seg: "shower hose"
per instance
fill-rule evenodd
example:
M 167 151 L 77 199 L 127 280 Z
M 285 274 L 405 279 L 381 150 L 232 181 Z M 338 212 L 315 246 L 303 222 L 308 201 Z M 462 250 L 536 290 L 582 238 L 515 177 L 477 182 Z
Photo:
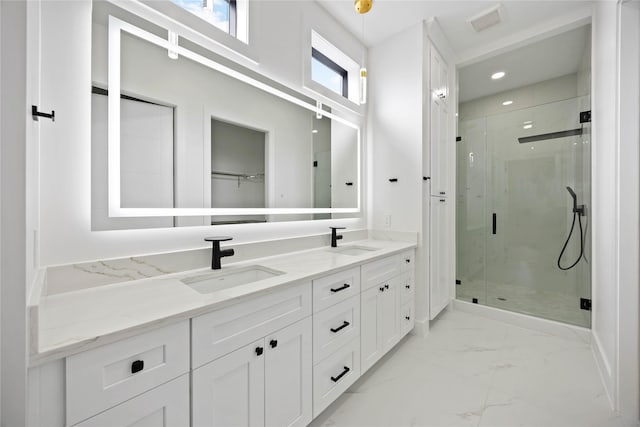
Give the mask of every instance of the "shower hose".
M 581 214 L 575 211 L 574 212 L 573 219 L 570 231 L 566 241 L 564 245 L 558 258 L 557 264 L 558 268 L 564 271 L 569 270 L 576 266 L 580 260 L 584 255 L 584 244 L 583 229 L 581 219 Z M 565 251 L 573 233 L 575 226 L 576 220 L 576 216 L 578 220 L 580 232 L 580 254 L 574 263 L 567 267 L 563 267 L 561 264 L 561 259 Z

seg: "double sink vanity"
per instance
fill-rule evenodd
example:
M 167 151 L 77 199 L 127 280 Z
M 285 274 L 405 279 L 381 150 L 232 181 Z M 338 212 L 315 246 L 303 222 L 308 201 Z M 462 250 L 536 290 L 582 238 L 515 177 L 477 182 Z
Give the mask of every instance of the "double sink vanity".
M 324 247 L 238 262 L 226 257 L 221 270 L 202 269 L 169 274 L 41 297 L 37 305 L 31 307 L 32 333 L 31 366 L 34 390 L 55 399 L 35 405 L 31 418 L 50 425 L 85 426 L 143 425 L 182 426 L 227 426 L 231 425 L 306 426 L 414 327 L 414 290 L 415 280 L 414 243 L 368 239 L 333 247 Z

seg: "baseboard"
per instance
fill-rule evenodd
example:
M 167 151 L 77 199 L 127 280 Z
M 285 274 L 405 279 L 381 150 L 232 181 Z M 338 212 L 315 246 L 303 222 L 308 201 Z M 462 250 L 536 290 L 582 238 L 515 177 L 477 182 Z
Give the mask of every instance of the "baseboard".
M 604 352 L 603 352 L 600 340 L 596 334 L 592 332 L 592 342 L 591 349 L 603 384 L 612 410 L 616 410 L 615 405 L 614 391 L 615 391 L 614 379 L 611 366 Z
M 420 320 L 416 320 L 415 323 L 414 327 L 410 333 L 412 335 L 413 335 L 424 338 L 425 337 L 429 334 L 429 322 L 428 318 L 425 318 Z
M 580 327 L 518 313 L 508 311 L 500 309 L 458 300 L 453 300 L 453 307 L 454 309 L 493 319 L 524 328 L 533 330 L 569 339 L 576 340 L 590 344 L 592 335 L 590 329 Z

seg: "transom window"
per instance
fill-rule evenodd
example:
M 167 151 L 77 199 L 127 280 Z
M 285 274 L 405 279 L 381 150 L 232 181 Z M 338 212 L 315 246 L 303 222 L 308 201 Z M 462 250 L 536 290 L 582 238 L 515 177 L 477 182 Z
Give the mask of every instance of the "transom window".
M 311 79 L 326 87 L 332 91 L 344 97 L 348 97 L 348 72 L 329 58 L 316 49 L 312 47 L 312 56 Z
M 171 2 L 201 18 L 223 31 L 235 37 L 242 38 L 238 36 L 238 6 L 236 0 L 171 0 Z

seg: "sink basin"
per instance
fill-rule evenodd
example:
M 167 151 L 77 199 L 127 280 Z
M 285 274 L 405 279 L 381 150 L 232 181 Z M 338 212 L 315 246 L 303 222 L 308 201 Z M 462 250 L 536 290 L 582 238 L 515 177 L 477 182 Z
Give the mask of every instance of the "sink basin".
M 237 286 L 256 282 L 280 275 L 284 274 L 284 272 L 260 266 L 249 266 L 230 270 L 224 270 L 183 278 L 181 282 L 202 294 L 207 294 Z
M 378 250 L 378 248 L 370 247 L 366 246 L 353 245 L 349 246 L 345 246 L 330 249 L 331 252 L 352 256 L 356 256 L 366 254 Z

